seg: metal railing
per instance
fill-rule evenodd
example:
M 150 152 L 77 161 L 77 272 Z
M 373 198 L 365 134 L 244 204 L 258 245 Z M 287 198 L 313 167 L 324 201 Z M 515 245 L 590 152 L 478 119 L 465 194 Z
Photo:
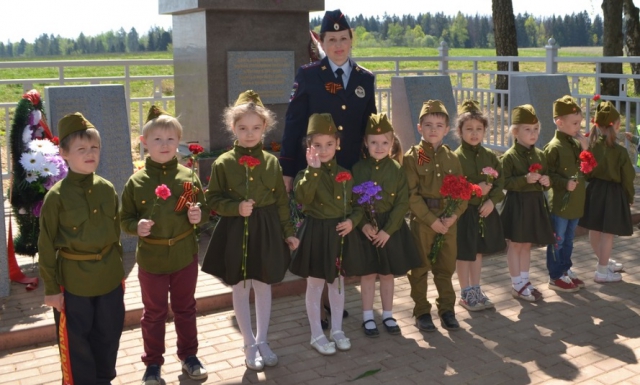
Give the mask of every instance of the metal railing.
M 612 101 L 625 117 L 625 129 L 633 132 L 632 121 L 640 124 L 640 98 L 628 95 L 628 88 L 633 80 L 640 80 L 640 75 L 626 74 L 603 74 L 601 68 L 603 63 L 637 63 L 638 57 L 561 57 L 554 40 L 550 39 L 545 49 L 547 55 L 538 57 L 473 57 L 449 56 L 447 44 L 441 43 L 438 55 L 429 57 L 363 57 L 354 59 L 366 67 L 368 63 L 377 63 L 374 71 L 380 84 L 382 79 L 397 76 L 437 74 L 450 76 L 456 102 L 469 98 L 477 99 L 489 118 L 490 124 L 484 143 L 487 147 L 500 150 L 506 149 L 510 144 L 507 132 L 510 117 L 508 109 L 497 102 L 509 96 L 509 91 L 495 89 L 497 75 L 527 74 L 564 74 L 568 77 L 571 93 L 586 108 L 585 116 L 590 116 L 591 111 L 590 100 L 594 93 L 600 93 L 600 78 L 616 78 L 620 80 L 620 96 L 605 96 L 606 100 Z M 43 87 L 51 85 L 117 83 L 125 86 L 129 120 L 132 127 L 143 121 L 143 104 L 149 102 L 160 103 L 166 108 L 168 103 L 174 100 L 173 96 L 163 94 L 162 81 L 173 81 L 173 75 L 132 75 L 132 67 L 149 66 L 173 66 L 173 60 L 136 60 L 31 61 L 27 62 L 0 62 L 0 70 L 22 68 L 56 68 L 58 77 L 42 77 L 23 79 L 0 79 L 0 86 L 20 86 L 25 92 L 35 87 L 42 91 Z M 120 67 L 122 75 L 97 77 L 74 77 L 72 73 L 74 67 Z M 378 109 L 392 115 L 390 86 L 377 86 L 375 93 Z M 148 95 L 131 95 L 131 84 L 138 81 L 153 82 L 153 90 Z M 8 135 L 11 124 L 11 111 L 18 103 L 0 103 L 0 115 L 4 111 L 5 129 Z M 592 69 L 579 72 L 559 71 L 558 67 L 567 63 L 580 64 L 583 70 L 586 65 L 593 65 Z M 495 70 L 497 62 L 508 62 L 508 71 Z M 516 62 L 520 63 L 520 72 L 512 71 Z M 7 176 L 10 170 L 3 170 L 3 176 Z M 9 160 L 8 146 L 5 155 Z

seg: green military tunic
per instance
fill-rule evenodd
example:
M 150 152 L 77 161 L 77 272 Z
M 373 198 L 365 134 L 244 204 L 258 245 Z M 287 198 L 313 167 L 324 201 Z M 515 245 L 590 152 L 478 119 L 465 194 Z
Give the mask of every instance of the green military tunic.
M 422 266 L 412 269 L 408 275 L 411 286 L 411 296 L 415 303 L 413 314 L 417 317 L 430 312 L 432 306 L 426 298 L 427 288 L 427 277 L 429 269 L 433 271 L 434 280 L 439 296 L 436 301 L 440 315 L 447 311 L 454 311 L 456 295 L 452 285 L 451 279 L 455 269 L 457 249 L 457 223 L 451 226 L 445 236 L 444 244 L 436 258 L 436 262 L 432 264 L 428 257 L 433 243 L 437 234 L 430 226 L 444 213 L 444 201 L 439 192 L 446 174 L 463 175 L 462 167 L 458 158 L 446 145 L 442 145 L 435 149 L 432 144 L 423 141 L 409 149 L 405 155 L 402 167 L 407 175 L 409 194 L 409 208 L 411 212 L 411 230 L 422 260 Z M 467 209 L 467 202 L 463 201 L 454 213 L 458 218 Z M 424 198 L 440 200 L 438 207 L 429 208 Z M 418 163 L 421 148 L 426 157 L 422 164 Z
M 68 175 L 46 194 L 40 217 L 40 234 L 38 242 L 39 256 L 39 265 L 45 288 L 45 295 L 55 295 L 61 292 L 60 286 L 73 295 L 91 297 L 107 294 L 120 285 L 124 275 L 120 234 L 117 193 L 110 182 L 95 174 L 79 174 L 69 170 Z M 101 260 L 87 261 L 79 261 L 65 258 L 57 251 L 83 255 L 100 253 L 108 248 Z
M 542 175 L 547 175 L 549 170 L 544 152 L 533 146 L 529 148 L 520 144 L 516 141 L 503 155 L 501 161 L 505 181 L 504 188 L 508 191 L 500 212 L 505 238 L 517 243 L 550 244 L 555 244 L 554 233 L 549 216 L 548 206 L 543 192 L 548 189 L 539 183 L 528 183 L 526 177 L 532 165 L 539 164 L 542 168 L 537 172 Z
M 388 157 L 378 160 L 368 156 L 354 165 L 352 172 L 355 186 L 368 181 L 372 181 L 382 189 L 379 194 L 381 199 L 374 202 L 374 213 L 379 229 L 385 232 L 391 236 L 383 248 L 377 248 L 364 235 L 360 230 L 367 222 L 366 215 L 359 225 L 358 234 L 363 245 L 364 259 L 361 269 L 356 275 L 364 275 L 376 273 L 383 274 L 405 275 L 410 269 L 421 266 L 421 260 L 413 239 L 405 220 L 405 216 L 409 209 L 408 196 L 408 188 L 406 174 L 399 163 Z M 357 203 L 359 197 L 356 193 L 353 200 L 355 206 L 362 206 Z M 367 210 L 363 206 L 363 213 Z
M 362 263 L 362 251 L 357 232 L 357 227 L 363 216 L 363 210 L 358 207 L 352 208 L 352 189 L 354 185 L 353 179 L 343 182 L 338 182 L 334 179 L 341 172 L 349 172 L 339 166 L 334 158 L 330 162 L 322 163 L 319 169 L 309 166 L 297 174 L 294 184 L 294 195 L 297 202 L 302 205 L 302 211 L 306 216 L 298 232 L 300 246 L 294 251 L 290 268 L 291 272 L 302 277 L 312 277 L 324 279 L 331 284 L 338 275 L 338 271 L 336 265 L 342 249 L 342 275 L 355 275 Z M 343 245 L 336 229 L 337 224 L 345 219 L 351 219 L 353 226 L 353 230 L 345 236 Z
M 290 261 L 290 252 L 285 242 L 286 238 L 294 235 L 294 230 L 290 218 L 289 203 L 283 180 L 281 167 L 275 156 L 263 150 L 262 142 L 250 149 L 241 146 L 236 143 L 234 148 L 218 157 L 212 166 L 211 179 L 206 193 L 207 205 L 222 217 L 215 229 L 206 252 L 202 267 L 203 271 L 221 278 L 228 285 L 235 285 L 246 277 L 242 274 L 244 217 L 240 216 L 238 205 L 247 198 L 255 201 L 252 213 L 248 218 L 247 274 L 246 279 L 255 279 L 268 284 L 280 282 L 284 277 Z M 247 180 L 247 169 L 238 162 L 242 156 L 248 156 L 258 159 L 259 164 L 248 171 L 249 175 Z
M 588 229 L 612 234 L 628 236 L 632 234 L 633 230 L 629 205 L 633 203 L 635 194 L 633 182 L 635 177 L 635 171 L 628 153 L 626 149 L 617 143 L 612 147 L 606 146 L 606 137 L 599 138 L 590 149 L 598 164 L 588 176 L 589 184 L 586 191 L 586 199 L 583 217 L 579 220 L 579 225 Z
M 188 219 L 186 205 L 176 212 L 180 197 L 184 194 L 191 195 L 193 190 L 185 189 L 185 182 L 195 182 L 196 194 L 196 201 L 202 204 L 204 200 L 201 183 L 196 175 L 192 175 L 191 169 L 179 164 L 177 158 L 162 164 L 155 162 L 149 156 L 145 162 L 145 168 L 134 173 L 127 182 L 122 195 L 121 224 L 122 230 L 132 235 L 137 235 L 138 222 L 142 219 L 150 219 L 154 221 L 149 239 L 156 240 L 167 240 L 175 238 L 194 228 Z M 147 272 L 154 274 L 169 274 L 180 270 L 192 263 L 194 254 L 198 253 L 198 244 L 195 231 L 184 238 L 177 241 L 172 245 L 148 243 L 140 237 L 137 245 L 136 260 L 140 268 Z M 156 188 L 164 183 L 171 191 L 171 196 L 165 200 L 156 197 L 155 192 Z M 207 222 L 208 218 L 207 211 L 203 210 L 201 223 Z
M 490 253 L 503 251 L 506 247 L 502 225 L 496 208 L 483 220 L 483 229 L 480 228 L 480 218 L 478 210 L 482 199 L 491 200 L 495 206 L 504 199 L 503 187 L 505 182 L 501 164 L 496 155 L 491 151 L 480 145 L 473 146 L 463 140 L 460 147 L 453 152 L 458 156 L 464 175 L 469 182 L 475 184 L 487 181 L 487 175 L 482 173 L 483 168 L 490 167 L 497 171 L 499 177 L 492 181 L 492 186 L 486 197 L 480 197 L 472 196 L 467 209 L 458 221 L 457 234 L 458 260 L 475 261 L 478 253 Z
M 560 131 L 556 131 L 554 138 L 544 147 L 544 151 L 548 166 L 548 174 L 551 180 L 551 187 L 549 191 L 549 204 L 551 213 L 557 216 L 567 219 L 579 219 L 583 214 L 586 191 L 586 185 L 584 175 L 579 172 L 580 168 L 580 161 L 579 157 L 582 149 L 578 141 L 572 137 Z M 568 202 L 566 208 L 562 210 L 564 196 L 568 192 L 566 188 L 568 182 L 573 179 L 579 181 L 574 191 L 570 193 Z

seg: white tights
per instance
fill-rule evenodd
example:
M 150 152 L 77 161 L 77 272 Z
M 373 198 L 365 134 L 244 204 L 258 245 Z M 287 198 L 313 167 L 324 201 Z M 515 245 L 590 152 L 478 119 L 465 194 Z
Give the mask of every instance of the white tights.
M 311 334 L 313 339 L 320 337 L 317 341 L 322 345 L 329 342 L 324 335 L 321 325 L 321 309 L 322 303 L 321 299 L 325 281 L 324 279 L 309 277 L 307 278 L 306 301 L 306 307 L 311 330 Z M 328 289 L 328 295 L 330 303 L 331 315 L 331 331 L 336 332 L 340 331 L 340 333 L 336 333 L 336 338 L 340 339 L 345 337 L 341 334 L 342 328 L 343 314 L 345 297 L 344 290 L 345 290 L 343 277 L 335 278 L 333 283 L 327 283 Z M 339 292 L 339 284 L 341 289 Z
M 259 350 L 263 356 L 272 353 L 268 345 L 262 342 L 267 342 L 267 337 L 270 318 L 272 298 L 270 285 L 256 280 L 250 280 L 242 281 L 232 287 L 232 292 L 233 306 L 237 322 L 244 340 L 245 355 L 247 359 L 254 360 Z M 254 289 L 257 333 L 255 336 L 252 329 L 250 304 L 249 299 L 252 286 Z

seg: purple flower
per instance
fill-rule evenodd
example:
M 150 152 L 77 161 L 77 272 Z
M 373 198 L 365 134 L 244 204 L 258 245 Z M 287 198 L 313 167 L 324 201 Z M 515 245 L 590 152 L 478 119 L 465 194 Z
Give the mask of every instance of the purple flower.
M 36 202 L 32 208 L 32 213 L 35 217 L 39 217 L 41 212 L 42 204 L 43 206 L 43 201 L 41 200 L 37 202 Z

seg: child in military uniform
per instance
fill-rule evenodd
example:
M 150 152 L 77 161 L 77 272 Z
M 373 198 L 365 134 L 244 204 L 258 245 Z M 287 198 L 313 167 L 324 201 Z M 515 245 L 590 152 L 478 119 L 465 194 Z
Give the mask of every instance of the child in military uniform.
M 515 298 L 533 302 L 542 299 L 542 294 L 529 281 L 531 244 L 555 244 L 553 229 L 549 217 L 546 200 L 543 191 L 549 189 L 550 181 L 546 159 L 543 152 L 535 147 L 540 131 L 540 125 L 533 106 L 527 104 L 512 109 L 512 124 L 509 130 L 514 139 L 512 147 L 505 152 L 501 159 L 507 194 L 500 214 L 505 236 L 510 242 L 507 253 L 507 261 L 512 283 L 511 295 Z
M 221 155 L 212 166 L 211 177 L 206 196 L 209 207 L 222 217 L 215 229 L 206 252 L 202 267 L 203 271 L 216 276 L 232 287 L 233 307 L 244 342 L 245 361 L 248 368 L 261 371 L 265 366 L 276 366 L 279 357 L 269 348 L 267 336 L 271 309 L 271 284 L 280 282 L 284 278 L 290 259 L 290 249 L 295 249 L 298 244 L 290 218 L 288 199 L 283 181 L 281 168 L 276 157 L 263 150 L 262 140 L 264 135 L 275 123 L 274 114 L 263 105 L 258 94 L 250 90 L 240 94 L 234 106 L 226 109 L 224 114 L 226 126 L 237 138 L 233 149 Z M 257 333 L 252 332 L 250 308 L 250 291 L 253 286 L 255 297 Z
M 350 173 L 336 163 L 335 154 L 340 142 L 338 130 L 330 114 L 312 114 L 309 120 L 307 135 L 307 168 L 299 172 L 294 182 L 294 192 L 296 201 L 302 204 L 302 211 L 305 215 L 304 221 L 298 232 L 300 246 L 293 254 L 290 269 L 296 275 L 307 278 L 306 305 L 311 332 L 311 346 L 323 355 L 334 355 L 337 350 L 348 350 L 351 346 L 350 341 L 342 330 L 342 318 L 344 306 L 344 273 L 351 275 L 356 263 L 361 254 L 358 235 L 351 230 L 362 219 L 362 210 L 352 210 L 351 201 L 353 182 Z M 321 293 L 327 281 L 331 312 L 331 323 L 330 342 L 323 333 L 320 320 Z
M 588 139 L 580 133 L 581 124 L 583 118 L 581 108 L 569 94 L 555 101 L 553 105 L 554 119 L 557 128 L 554 138 L 544 147 L 544 151 L 548 166 L 548 171 L 551 182 L 549 193 L 550 216 L 556 238 L 556 243 L 547 246 L 547 266 L 550 278 L 548 288 L 554 290 L 564 292 L 575 292 L 585 285 L 571 269 L 572 265 L 571 258 L 575 233 L 579 218 L 583 215 L 586 186 L 585 180 L 579 172 L 580 161 L 579 157 L 582 150 L 586 150 L 588 146 Z
M 407 181 L 406 175 L 401 169 L 401 165 L 390 156 L 394 140 L 394 129 L 385 114 L 372 114 L 368 121 L 365 133 L 364 143 L 370 156 L 356 163 L 353 169 L 354 185 L 362 187 L 362 183 L 369 182 L 380 188 L 380 192 L 374 194 L 372 209 L 368 219 L 376 218 L 374 224 L 364 219 L 358 226 L 363 244 L 363 258 L 356 270 L 348 273 L 361 276 L 361 289 L 363 316 L 362 326 L 367 337 L 376 337 L 380 334 L 374 320 L 373 309 L 376 276 L 380 281 L 380 295 L 382 302 L 382 323 L 389 334 L 400 334 L 400 328 L 392 315 L 394 284 L 394 275 L 404 275 L 411 269 L 421 265 L 421 261 L 409 229 L 404 219 L 409 207 Z M 397 153 L 402 156 L 401 149 L 397 149 Z M 375 195 L 379 196 L 381 200 L 376 200 Z M 363 194 L 371 194 L 364 190 Z
M 118 211 L 119 203 L 117 193 L 110 182 L 95 174 L 100 158 L 101 143 L 98 131 L 80 112 L 64 116 L 58 124 L 60 154 L 69 166 L 68 175 L 52 187 L 45 197 L 40 216 L 40 233 L 38 243 L 39 265 L 45 288 L 45 305 L 53 307 L 58 333 L 64 383 L 89 384 L 108 384 L 116 377 L 116 359 L 124 321 L 123 283 L 124 275 Z
M 617 134 L 620 128 L 620 114 L 611 102 L 602 102 L 597 106 L 593 125 L 591 129 L 589 148 L 598 164 L 588 176 L 589 182 L 586 191 L 586 200 L 583 217 L 579 221 L 579 225 L 589 230 L 589 235 L 592 247 L 598 259 L 598 263 L 594 278 L 595 282 L 599 283 L 616 282 L 622 279 L 620 272 L 623 268 L 622 264 L 615 262 L 610 258 L 613 245 L 613 235 L 628 236 L 633 234 L 630 210 L 630 206 L 633 202 L 635 193 L 634 186 L 635 171 L 626 149 L 617 143 Z
M 439 316 L 443 327 L 450 330 L 456 330 L 460 328 L 455 316 L 454 309 L 456 296 L 452 284 L 452 276 L 455 270 L 456 260 L 456 220 L 463 213 L 467 206 L 467 202 L 463 201 L 451 217 L 442 217 L 444 210 L 444 203 L 440 191 L 445 176 L 449 174 L 462 175 L 463 170 L 457 156 L 447 146 L 442 144 L 442 140 L 449 131 L 449 116 L 443 103 L 438 100 L 430 100 L 423 103 L 417 128 L 422 137 L 420 144 L 414 146 L 405 154 L 403 167 L 407 175 L 409 194 L 409 207 L 411 214 L 410 228 L 422 260 L 422 265 L 411 270 L 408 275 L 411 286 L 411 296 L 415 303 L 413 314 L 417 319 L 417 325 L 420 330 L 431 332 L 436 330 L 430 314 L 431 305 L 427 299 L 427 285 L 428 271 L 432 271 L 438 294 L 437 303 Z M 437 234 L 445 234 L 445 241 L 433 264 L 428 257 Z
M 141 324 L 144 346 L 142 360 L 147 367 L 142 380 L 145 385 L 161 384 L 161 367 L 164 363 L 165 343 L 165 326 L 168 314 L 168 296 L 170 296 L 177 338 L 177 354 L 184 370 L 191 379 L 203 379 L 207 377 L 207 371 L 196 356 L 198 349 L 195 290 L 198 272 L 198 244 L 194 226 L 203 220 L 199 206 L 204 200 L 200 182 L 190 169 L 179 164 L 176 153 L 182 133 L 182 127 L 178 120 L 155 106 L 151 106 L 140 140 L 149 153 L 145 161 L 145 168 L 131 175 L 122 194 L 121 227 L 127 233 L 139 236 L 136 254 L 138 273 L 144 310 Z M 170 191 L 170 196 L 161 198 L 163 189 Z
M 506 248 L 502 226 L 499 215 L 495 207 L 504 197 L 503 189 L 504 179 L 500 162 L 495 154 L 481 145 L 484 137 L 488 121 L 481 111 L 477 101 L 467 100 L 460 105 L 457 125 L 458 133 L 461 139 L 461 145 L 455 152 L 462 166 L 464 175 L 470 183 L 478 184 L 482 188 L 483 197 L 472 197 L 467 208 L 458 221 L 457 230 L 457 257 L 456 268 L 461 290 L 461 298 L 458 304 L 470 311 L 476 311 L 495 307 L 492 302 L 480 288 L 480 279 L 482 264 L 482 254 L 499 252 Z M 484 170 L 489 167 L 493 170 Z

